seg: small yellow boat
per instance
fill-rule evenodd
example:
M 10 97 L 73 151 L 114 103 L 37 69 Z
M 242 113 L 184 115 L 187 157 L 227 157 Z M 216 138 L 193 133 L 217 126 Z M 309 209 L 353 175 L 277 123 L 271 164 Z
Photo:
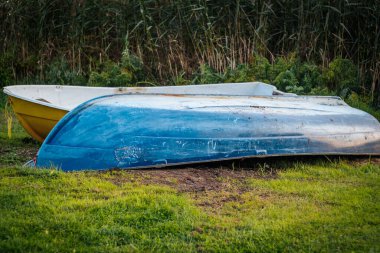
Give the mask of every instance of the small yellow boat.
M 250 83 L 234 83 L 218 84 L 198 85 L 176 86 L 144 87 L 115 87 L 117 88 L 101 87 L 67 86 L 63 85 L 22 85 L 8 86 L 4 88 L 4 93 L 9 96 L 9 100 L 19 121 L 26 131 L 36 140 L 42 142 L 57 123 L 64 115 L 79 105 L 91 99 L 101 96 L 117 94 L 167 94 L 200 95 L 258 95 L 266 96 L 274 94 L 284 94 L 276 89 L 274 86 L 257 82 Z
M 24 128 L 27 132 L 30 135 L 36 140 L 42 142 L 56 124 L 68 111 L 62 108 L 57 107 L 53 105 L 45 105 L 41 103 L 37 103 L 13 96 L 9 96 L 9 100 L 12 106 L 16 116 L 20 123 Z

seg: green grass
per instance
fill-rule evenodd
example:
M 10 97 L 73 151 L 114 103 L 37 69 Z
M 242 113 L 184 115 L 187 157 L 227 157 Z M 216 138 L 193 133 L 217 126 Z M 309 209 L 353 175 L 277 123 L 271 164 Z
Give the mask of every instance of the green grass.
M 364 96 L 361 97 L 356 94 L 357 93 L 352 93 L 346 100 L 346 101 L 350 106 L 366 112 L 372 115 L 373 116 L 380 122 L 380 110 L 374 108 L 369 105 L 369 98 Z
M 164 174 L 160 171 L 121 171 L 65 173 L 54 169 L 32 169 L 19 166 L 33 157 L 39 145 L 29 139 L 18 123 L 14 121 L 12 139 L 8 139 L 3 117 L 0 121 L 0 252 L 194 252 L 198 251 L 217 252 L 370 252 L 380 252 L 380 160 L 326 160 L 322 159 L 297 161 L 291 160 L 262 161 L 257 164 L 249 163 L 244 170 L 232 164 L 230 169 L 216 167 L 211 169 L 217 176 L 205 183 L 219 186 L 198 191 L 186 190 L 177 186 L 183 178 L 175 177 L 175 173 Z M 162 177 L 166 177 L 167 184 L 162 182 Z M 199 171 L 201 179 L 207 177 Z
M 18 166 L 22 165 L 26 162 L 34 157 L 37 152 L 39 145 L 39 143 L 33 140 L 24 130 L 17 120 L 14 114 L 10 114 L 13 116 L 11 127 L 12 125 L 11 138 L 9 138 L 8 133 L 7 118 L 6 120 L 4 109 L 4 103 L 2 104 L 0 103 L 0 168 L 8 166 Z M 0 93 L 0 101 L 2 97 Z
M 125 250 L 145 251 L 149 249 L 177 252 L 182 249 L 194 250 L 193 240 L 190 233 L 194 223 L 199 219 L 200 212 L 184 197 L 177 195 L 175 191 L 166 187 L 158 186 L 143 186 L 131 183 L 117 186 L 104 180 L 95 178 L 93 174 L 80 173 L 74 174 L 49 171 L 11 168 L 1 170 L 1 195 L 0 248 L 6 251 L 35 251 L 54 252 L 95 251 L 105 252 Z
M 15 167 L 0 169 L 0 251 L 11 252 L 40 251 L 49 252 L 95 251 L 100 252 L 137 251 L 167 251 L 171 252 L 186 251 L 258 251 L 262 252 L 285 251 L 380 251 L 378 240 L 380 233 L 380 196 L 380 166 L 368 164 L 355 167 L 342 162 L 334 164 L 307 165 L 302 163 L 286 169 L 278 170 L 278 174 L 270 179 L 261 177 L 251 177 L 244 179 L 245 193 L 236 191 L 228 192 L 223 191 L 199 194 L 189 193 L 178 193 L 176 189 L 161 185 L 145 185 L 134 173 L 109 171 L 105 173 L 89 172 L 65 173 L 54 170 L 38 170 Z M 217 207 L 199 205 L 200 201 L 217 198 L 226 194 L 236 197 Z M 116 179 L 121 177 L 125 180 L 120 184 L 111 183 Z M 225 178 L 218 178 L 222 181 L 229 180 Z

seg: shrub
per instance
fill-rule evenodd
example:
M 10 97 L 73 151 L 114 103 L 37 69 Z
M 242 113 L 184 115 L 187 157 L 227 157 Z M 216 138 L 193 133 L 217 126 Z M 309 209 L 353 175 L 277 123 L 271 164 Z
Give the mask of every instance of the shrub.
M 270 79 L 273 83 L 280 73 L 285 72 L 288 70 L 292 70 L 296 64 L 296 58 L 294 53 L 293 53 L 286 56 L 284 56 L 276 58 L 270 72 Z
M 316 65 L 312 63 L 302 63 L 298 62 L 293 66 L 292 70 L 296 77 L 299 82 L 299 84 L 303 89 L 303 93 L 310 93 L 313 89 L 318 88 L 322 88 L 320 89 L 326 88 L 323 86 L 322 77 L 322 73 L 320 68 Z
M 125 39 L 124 49 L 122 53 L 121 63 L 116 63 L 111 61 L 107 61 L 103 64 L 98 67 L 98 71 L 91 71 L 90 76 L 88 83 L 89 86 L 104 86 L 111 87 L 128 86 L 132 86 L 139 81 L 143 79 L 144 75 L 143 68 L 143 64 L 141 60 L 135 55 L 130 52 L 129 49 L 128 34 Z
M 251 67 L 253 71 L 254 76 L 257 81 L 263 81 L 261 82 L 271 83 L 272 79 L 271 70 L 272 67 L 268 59 L 262 56 L 256 55 L 255 55 L 252 62 L 251 63 Z
M 102 86 L 110 87 L 131 86 L 133 80 L 133 76 L 131 72 L 127 69 L 122 67 L 118 64 L 111 61 L 108 61 L 100 67 L 102 71 L 98 72 L 91 72 L 90 77 L 88 83 L 89 86 L 93 86 L 104 87 Z
M 351 106 L 367 112 L 368 113 L 372 115 L 380 121 L 380 111 L 370 106 L 371 102 L 371 100 L 369 97 L 365 96 L 359 96 L 357 93 L 353 92 L 344 100 Z
M 212 68 L 209 65 L 205 64 L 201 64 L 195 77 L 192 83 L 205 84 L 220 83 L 223 79 L 221 75 L 219 74 Z
M 248 65 L 246 64 L 239 64 L 235 69 L 231 69 L 231 68 L 227 70 L 226 75 L 225 82 L 229 83 L 236 82 L 241 82 L 256 81 L 255 78 L 253 69 Z
M 85 85 L 87 82 L 86 78 L 78 71 L 75 71 L 71 69 L 66 59 L 62 57 L 61 58 L 55 59 L 51 64 L 47 66 L 47 68 L 45 72 L 45 82 L 49 84 L 76 85 Z
M 142 60 L 138 57 L 129 51 L 129 42 L 128 33 L 125 38 L 124 48 L 122 53 L 121 64 L 122 71 L 121 72 L 127 73 L 130 75 L 133 82 L 141 81 L 144 77 L 143 68 L 144 66 Z
M 331 96 L 336 95 L 326 87 L 319 87 L 321 86 L 313 88 L 312 88 L 310 92 L 309 91 L 308 95 L 325 96 Z
M 286 70 L 286 71 L 281 72 L 276 78 L 273 83 L 275 84 L 277 88 L 284 91 L 293 92 L 297 91 L 300 92 L 304 89 L 303 88 L 298 86 L 300 84 L 299 83 L 294 73 L 290 70 Z
M 182 72 L 178 75 L 172 78 L 171 83 L 174 85 L 189 85 L 191 82 L 192 81 L 186 78 L 186 74 L 184 71 Z
M 340 57 L 335 59 L 329 64 L 328 68 L 324 70 L 323 75 L 323 81 L 325 81 L 331 91 L 332 90 L 337 91 L 339 94 L 343 89 L 356 87 L 359 85 L 359 81 L 358 68 L 350 60 L 341 58 Z

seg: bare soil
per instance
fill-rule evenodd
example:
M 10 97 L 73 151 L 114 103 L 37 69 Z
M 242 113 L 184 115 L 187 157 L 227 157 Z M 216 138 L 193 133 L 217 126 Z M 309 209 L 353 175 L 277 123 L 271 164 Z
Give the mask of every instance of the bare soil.
M 333 161 L 340 158 L 336 157 L 299 157 L 297 158 L 282 158 L 260 159 L 249 159 L 245 161 L 241 161 L 205 164 L 194 167 L 173 167 L 162 169 L 129 170 L 123 171 L 118 169 L 112 170 L 113 176 L 106 178 L 113 183 L 119 185 L 129 182 L 138 182 L 144 185 L 165 185 L 175 189 L 180 193 L 190 194 L 197 205 L 205 208 L 212 212 L 217 212 L 224 205 L 229 202 L 243 203 L 242 195 L 247 192 L 252 192 L 252 187 L 248 186 L 247 179 L 254 178 L 261 178 L 272 179 L 276 178 L 279 171 L 283 169 L 289 168 L 289 164 L 296 162 L 305 162 L 312 163 L 316 160 L 327 159 L 327 161 Z M 370 159 L 367 157 L 344 157 L 348 163 L 360 166 L 370 161 L 375 164 L 380 164 L 380 157 Z M 257 195 L 261 198 L 266 198 L 269 196 L 263 195 Z M 100 174 L 105 172 L 99 172 Z
M 236 185 L 240 185 L 248 178 L 254 177 L 271 178 L 275 178 L 279 168 L 277 163 L 275 168 L 271 163 L 275 161 L 272 159 L 265 160 L 259 159 L 249 159 L 247 160 L 242 160 L 219 162 L 199 164 L 195 166 L 194 165 L 180 166 L 175 166 L 159 169 L 149 169 L 125 170 L 126 176 L 119 176 L 122 170 L 117 169 L 111 170 L 118 175 L 111 177 L 111 181 L 116 184 L 121 184 L 125 182 L 130 182 L 130 180 L 137 180 L 144 184 L 157 184 L 166 185 L 174 188 L 180 192 L 193 192 L 218 191 L 225 190 L 227 185 L 232 181 Z
M 108 179 L 113 183 L 118 185 L 129 182 L 138 182 L 144 185 L 165 185 L 175 189 L 180 193 L 185 193 L 191 195 L 196 205 L 213 212 L 217 212 L 224 205 L 229 202 L 235 202 L 244 203 L 240 196 L 251 189 L 247 186 L 247 178 L 257 177 L 276 178 L 276 170 L 260 172 L 258 170 L 246 168 L 242 169 L 234 169 L 230 167 L 211 165 L 204 165 L 201 167 L 187 167 L 163 169 L 145 170 L 130 170 L 123 173 L 117 170 L 115 175 Z
M 38 152 L 39 144 L 30 138 L 24 138 L 20 141 L 15 141 L 14 139 L 6 140 L 7 141 L 0 140 L 0 166 L 17 166 L 21 165 L 34 158 Z
M 213 163 L 205 164 L 194 167 L 185 166 L 177 167 L 172 167 L 161 169 L 125 170 L 128 176 L 124 177 L 115 176 L 110 179 L 114 184 L 120 184 L 134 180 L 138 180 L 144 184 L 160 184 L 167 185 L 176 189 L 180 192 L 193 192 L 216 191 L 225 190 L 228 183 L 233 182 L 238 185 L 244 185 L 246 178 L 266 178 L 271 179 L 276 178 L 278 170 L 287 168 L 289 164 L 296 162 L 308 162 L 312 163 L 316 160 L 328 159 L 326 161 L 333 161 L 340 158 L 336 157 L 289 157 L 285 158 L 255 159 L 249 159 L 245 161 L 234 161 L 219 163 Z M 351 164 L 359 166 L 370 162 L 374 164 L 380 164 L 380 157 L 345 157 L 344 160 Z M 114 172 L 121 171 L 115 168 Z
M 213 167 L 207 167 L 205 168 L 182 168 L 178 169 L 174 168 L 170 169 L 150 170 L 137 170 L 128 172 L 138 176 L 142 179 L 141 182 L 145 184 L 160 184 L 167 185 L 176 189 L 180 192 L 194 192 L 216 191 L 218 192 L 226 190 L 231 182 L 233 182 L 238 186 L 242 186 L 246 178 L 257 177 L 264 177 L 257 170 L 245 169 L 234 170 L 227 167 L 211 168 Z M 272 173 L 266 173 L 265 177 L 272 178 L 275 177 L 275 171 Z

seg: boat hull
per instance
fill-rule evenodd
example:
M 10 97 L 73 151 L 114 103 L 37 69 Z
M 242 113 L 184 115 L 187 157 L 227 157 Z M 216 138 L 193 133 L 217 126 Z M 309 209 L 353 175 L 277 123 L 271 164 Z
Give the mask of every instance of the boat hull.
M 281 97 L 209 96 L 140 95 L 123 95 L 99 98 L 88 102 L 72 111 L 55 127 L 41 147 L 37 157 L 37 167 L 56 166 L 66 171 L 74 170 L 121 168 L 133 168 L 154 167 L 250 157 L 301 155 L 380 155 L 380 124 L 376 119 L 364 112 L 351 108 L 337 97 Z
M 43 142 L 46 137 L 53 128 L 57 123 L 68 111 L 32 102 L 15 97 L 9 95 L 9 100 L 12 106 L 16 116 L 18 120 L 23 127 L 30 136 L 39 142 Z

